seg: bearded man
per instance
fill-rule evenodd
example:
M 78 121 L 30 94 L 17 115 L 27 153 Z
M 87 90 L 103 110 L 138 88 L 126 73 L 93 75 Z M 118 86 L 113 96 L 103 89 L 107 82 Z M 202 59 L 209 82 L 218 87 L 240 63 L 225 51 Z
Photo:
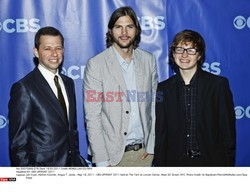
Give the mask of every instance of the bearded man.
M 106 41 L 107 49 L 90 59 L 86 65 L 84 77 L 84 100 L 85 116 L 88 138 L 90 146 L 90 155 L 92 155 L 92 162 L 97 166 L 124 166 L 128 167 L 139 166 L 152 166 L 155 137 L 154 131 L 155 123 L 155 101 L 151 99 L 154 98 L 157 87 L 157 77 L 156 62 L 154 56 L 149 53 L 137 48 L 140 42 L 141 29 L 136 15 L 132 8 L 127 6 L 118 8 L 112 14 L 108 26 L 108 31 L 106 34 Z

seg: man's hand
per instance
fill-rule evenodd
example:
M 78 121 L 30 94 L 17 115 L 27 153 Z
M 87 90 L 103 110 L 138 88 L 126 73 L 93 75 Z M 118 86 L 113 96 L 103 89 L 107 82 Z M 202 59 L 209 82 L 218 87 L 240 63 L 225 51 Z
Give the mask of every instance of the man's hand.
M 142 160 L 144 160 L 149 154 L 146 152 L 142 155 Z

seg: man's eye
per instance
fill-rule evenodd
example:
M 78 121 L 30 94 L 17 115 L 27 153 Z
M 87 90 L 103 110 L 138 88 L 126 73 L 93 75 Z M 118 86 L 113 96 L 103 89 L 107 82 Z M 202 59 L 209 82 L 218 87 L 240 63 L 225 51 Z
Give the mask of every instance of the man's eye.
M 177 48 L 176 51 L 181 52 L 184 50 L 181 48 Z

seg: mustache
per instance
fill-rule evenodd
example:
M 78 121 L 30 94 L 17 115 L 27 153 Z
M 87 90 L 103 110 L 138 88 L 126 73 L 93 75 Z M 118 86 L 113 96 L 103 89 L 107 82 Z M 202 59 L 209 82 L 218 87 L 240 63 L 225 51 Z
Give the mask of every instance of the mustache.
M 117 38 L 132 38 L 130 36 L 126 35 L 122 35 Z

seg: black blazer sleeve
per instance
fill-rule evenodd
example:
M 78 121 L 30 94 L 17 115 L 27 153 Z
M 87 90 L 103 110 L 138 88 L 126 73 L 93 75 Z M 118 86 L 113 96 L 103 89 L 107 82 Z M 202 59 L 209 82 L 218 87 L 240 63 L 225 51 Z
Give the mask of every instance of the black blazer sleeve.
M 165 104 L 163 94 L 163 89 L 161 85 L 162 84 L 159 84 L 157 89 L 156 100 L 156 114 L 155 133 L 155 139 L 154 158 L 154 163 L 153 161 L 154 166 L 164 166 L 165 158 L 165 147 L 166 137 L 164 136 L 166 131 L 166 122 L 165 124 L 166 118 L 161 114 L 165 114 Z
M 224 80 L 220 82 L 221 84 L 219 88 L 219 105 L 221 105 L 217 108 L 220 110 L 219 115 L 220 115 L 219 122 L 220 126 L 223 136 L 224 140 L 223 140 L 225 152 L 226 162 L 225 161 L 226 166 L 234 166 L 235 164 L 235 157 L 236 137 L 235 120 L 235 116 L 233 98 L 229 85 L 228 80 L 225 78 L 222 79 Z
M 9 110 L 9 138 L 11 153 L 10 155 L 12 163 L 12 166 L 27 166 L 29 162 L 27 151 L 28 146 L 27 145 L 30 135 L 31 132 L 30 115 L 32 112 L 31 105 L 32 105 L 30 97 L 27 90 L 23 84 L 21 83 L 16 83 L 11 87 L 9 106 L 8 104 Z

